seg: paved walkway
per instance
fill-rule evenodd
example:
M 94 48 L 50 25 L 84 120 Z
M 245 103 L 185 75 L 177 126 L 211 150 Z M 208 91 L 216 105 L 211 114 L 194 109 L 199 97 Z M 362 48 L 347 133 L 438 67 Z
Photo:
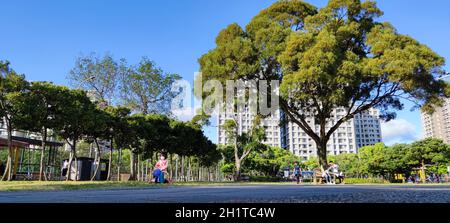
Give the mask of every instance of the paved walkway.
M 81 203 L 101 202 L 116 203 L 150 203 L 154 202 L 177 203 L 181 203 L 185 202 L 194 203 L 227 202 L 256 202 L 275 203 L 284 202 L 307 203 L 377 203 L 381 202 L 396 203 L 418 203 L 450 203 L 450 185 L 429 186 L 415 185 L 327 185 L 249 185 L 242 186 L 238 185 L 231 185 L 229 186 L 172 186 L 161 188 L 117 189 L 97 189 L 66 191 L 35 191 L 13 192 L 0 192 L 0 202 L 4 203 L 39 202 L 58 202 Z

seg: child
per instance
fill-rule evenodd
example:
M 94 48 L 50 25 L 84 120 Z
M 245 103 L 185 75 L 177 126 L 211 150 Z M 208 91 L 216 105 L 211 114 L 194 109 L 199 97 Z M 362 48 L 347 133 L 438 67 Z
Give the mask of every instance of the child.
M 296 160 L 294 163 L 294 173 L 296 180 L 296 181 L 298 185 L 301 181 L 301 168 L 298 162 Z

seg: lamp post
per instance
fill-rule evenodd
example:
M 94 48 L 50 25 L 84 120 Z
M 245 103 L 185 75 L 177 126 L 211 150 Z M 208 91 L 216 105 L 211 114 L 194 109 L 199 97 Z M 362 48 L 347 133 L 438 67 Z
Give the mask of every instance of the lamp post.
M 441 77 L 437 78 L 437 80 L 441 80 L 446 78 L 449 77 L 450 77 L 450 72 L 444 72 L 444 73 Z

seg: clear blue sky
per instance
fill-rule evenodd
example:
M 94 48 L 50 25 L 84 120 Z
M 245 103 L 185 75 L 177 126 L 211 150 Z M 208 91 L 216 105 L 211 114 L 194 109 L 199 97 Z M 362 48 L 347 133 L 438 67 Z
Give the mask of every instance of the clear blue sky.
M 191 82 L 194 73 L 198 70 L 197 58 L 214 46 L 214 40 L 218 32 L 228 24 L 236 22 L 244 26 L 257 13 L 271 4 L 274 0 L 234 0 L 222 1 L 200 0 L 185 1 L 165 0 L 146 1 L 84 0 L 47 0 L 35 1 L 11 0 L 1 2 L 0 19 L 1 23 L 0 40 L 0 60 L 9 60 L 16 71 L 26 74 L 28 80 L 47 80 L 59 84 L 67 84 L 66 75 L 73 65 L 76 57 L 81 54 L 110 52 L 117 58 L 125 58 L 131 63 L 135 63 L 143 56 L 147 56 L 156 62 L 165 71 L 178 73 Z M 401 33 L 409 35 L 426 44 L 450 61 L 450 0 L 431 0 L 427 1 L 413 0 L 379 0 L 378 5 L 386 13 L 381 19 L 391 22 Z M 398 112 L 398 120 L 386 125 L 393 128 L 384 128 L 384 136 L 387 143 L 409 141 L 421 136 L 422 130 L 419 112 L 406 110 Z M 327 0 L 309 0 L 308 2 L 320 7 L 326 4 Z M 216 137 L 214 128 L 207 128 L 206 132 L 214 141 Z

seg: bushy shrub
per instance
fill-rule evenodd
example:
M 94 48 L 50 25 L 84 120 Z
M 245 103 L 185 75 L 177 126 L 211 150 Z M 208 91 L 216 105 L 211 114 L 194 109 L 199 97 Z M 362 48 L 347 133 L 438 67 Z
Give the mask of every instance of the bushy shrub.
M 384 179 L 378 178 L 346 178 L 344 182 L 346 183 L 344 184 L 386 184 L 390 182 Z

